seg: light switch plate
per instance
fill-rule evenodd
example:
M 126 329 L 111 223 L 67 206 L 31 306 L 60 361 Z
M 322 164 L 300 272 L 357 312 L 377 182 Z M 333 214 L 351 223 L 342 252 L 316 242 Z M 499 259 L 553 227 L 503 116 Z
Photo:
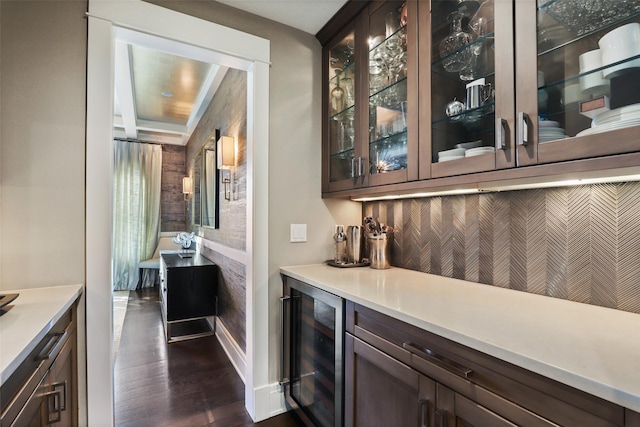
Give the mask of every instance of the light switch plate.
M 301 242 L 307 242 L 307 224 L 290 224 L 290 242 L 294 243 Z

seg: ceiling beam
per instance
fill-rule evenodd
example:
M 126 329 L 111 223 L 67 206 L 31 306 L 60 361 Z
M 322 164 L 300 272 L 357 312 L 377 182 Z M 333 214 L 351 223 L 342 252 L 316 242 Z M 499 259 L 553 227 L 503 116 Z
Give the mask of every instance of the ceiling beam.
M 190 116 L 187 122 L 187 131 L 185 137 L 184 144 L 188 143 L 190 136 L 206 111 L 229 68 L 213 64 L 211 67 L 208 74 L 203 82 L 199 93 L 196 99 Z

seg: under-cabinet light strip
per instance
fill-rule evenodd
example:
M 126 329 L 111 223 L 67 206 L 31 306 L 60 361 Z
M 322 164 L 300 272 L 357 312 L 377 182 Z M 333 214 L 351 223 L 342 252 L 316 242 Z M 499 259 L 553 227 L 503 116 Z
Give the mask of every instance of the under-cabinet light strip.
M 351 198 L 354 201 L 361 202 L 393 200 L 412 198 L 421 198 L 471 194 L 489 192 L 514 191 L 528 189 L 535 189 L 595 184 L 635 181 L 640 181 L 640 175 L 636 174 L 630 175 L 608 177 L 587 178 L 533 183 L 511 184 L 501 183 L 474 184 L 479 187 L 461 189 L 424 192 L 420 192 L 404 194 L 395 194 L 379 196 Z

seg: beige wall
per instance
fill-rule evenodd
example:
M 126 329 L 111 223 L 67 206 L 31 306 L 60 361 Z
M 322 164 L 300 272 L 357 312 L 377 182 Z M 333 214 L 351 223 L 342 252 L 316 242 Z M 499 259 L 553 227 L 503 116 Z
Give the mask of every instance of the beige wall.
M 0 183 L 0 289 L 30 288 L 85 282 L 84 264 L 85 97 L 87 22 L 84 16 L 88 6 L 85 1 L 19 1 L 3 0 L 0 4 L 2 21 L 0 26 L 1 84 Z

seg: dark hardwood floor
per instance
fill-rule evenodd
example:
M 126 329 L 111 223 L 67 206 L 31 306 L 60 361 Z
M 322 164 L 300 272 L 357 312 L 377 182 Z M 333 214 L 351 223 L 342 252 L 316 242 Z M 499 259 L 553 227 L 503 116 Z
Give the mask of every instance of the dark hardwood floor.
M 244 385 L 231 364 L 215 336 L 168 344 L 164 340 L 157 290 L 153 289 L 131 291 L 115 368 L 115 423 L 117 427 L 197 427 L 201 426 L 230 427 L 258 426 L 263 427 L 298 427 L 296 420 L 290 414 L 284 414 L 259 423 L 253 423 L 244 406 Z

